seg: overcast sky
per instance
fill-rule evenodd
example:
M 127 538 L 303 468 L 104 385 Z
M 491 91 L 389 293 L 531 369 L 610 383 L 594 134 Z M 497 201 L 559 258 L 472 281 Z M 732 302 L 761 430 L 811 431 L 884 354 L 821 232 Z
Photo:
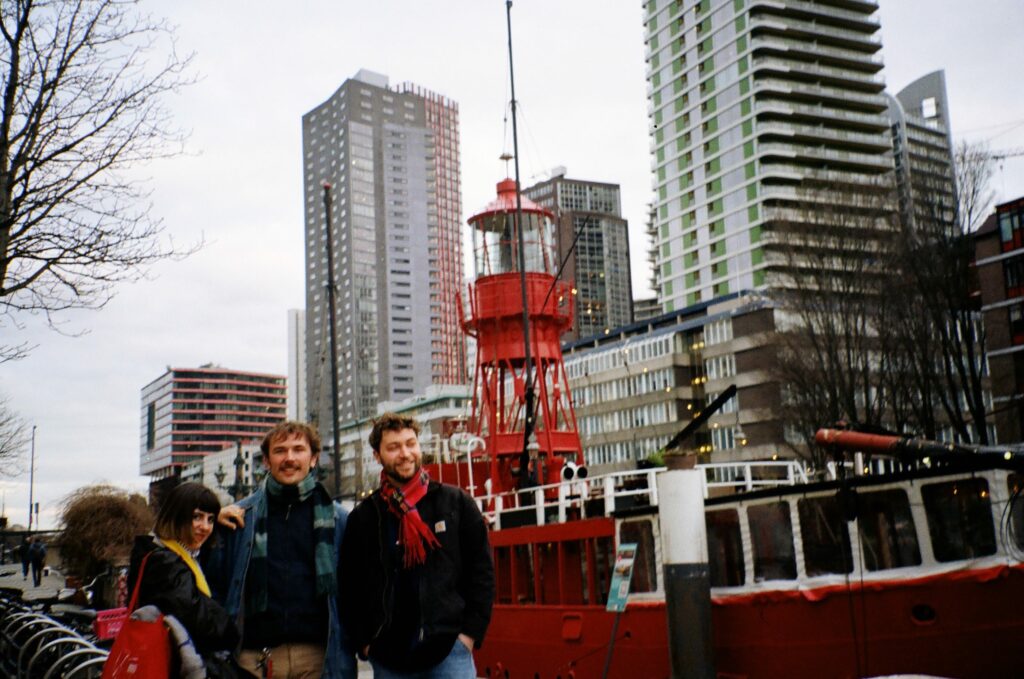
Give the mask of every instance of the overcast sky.
M 363 67 L 388 75 L 394 85 L 408 80 L 459 102 L 461 122 L 463 220 L 491 200 L 505 165 L 497 159 L 512 143 L 505 119 L 508 97 L 505 2 L 490 0 L 272 2 L 261 0 L 146 2 L 143 6 L 178 25 L 179 50 L 196 52 L 195 69 L 202 80 L 170 101 L 179 123 L 190 130 L 189 155 L 144 168 L 153 181 L 153 208 L 179 243 L 205 239 L 206 246 L 189 260 L 155 266 L 149 280 L 122 288 L 103 311 L 65 315 L 67 337 L 45 329 L 32 317 L 17 336 L 6 328 L 4 340 L 31 340 L 39 345 L 27 360 L 0 365 L 0 390 L 29 422 L 37 424 L 35 493 L 44 527 L 53 525 L 59 499 L 82 484 L 105 481 L 142 491 L 147 480 L 139 476 L 140 388 L 163 373 L 167 366 L 188 367 L 209 362 L 232 368 L 282 374 L 286 372 L 286 309 L 304 306 L 300 116 L 327 98 L 343 81 Z M 541 179 L 552 166 L 565 165 L 570 177 L 619 183 L 632 237 L 634 296 L 648 296 L 644 220 L 651 185 L 641 1 L 637 0 L 517 0 L 512 12 L 523 182 Z M 988 140 L 995 149 L 1024 147 L 1024 93 L 1017 70 L 1024 64 L 1024 4 L 1017 0 L 881 0 L 884 75 L 892 93 L 931 70 L 946 69 L 954 139 Z M 24 524 L 28 512 L 27 452 L 24 473 L 0 480 L 0 490 L 10 522 Z M 1024 195 L 1024 156 L 1006 160 L 992 182 L 1000 200 Z

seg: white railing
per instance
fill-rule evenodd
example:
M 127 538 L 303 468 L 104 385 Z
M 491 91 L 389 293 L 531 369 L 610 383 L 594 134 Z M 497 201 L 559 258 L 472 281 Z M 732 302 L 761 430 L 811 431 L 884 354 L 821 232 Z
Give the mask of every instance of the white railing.
M 544 525 L 548 523 L 563 523 L 569 519 L 611 515 L 614 511 L 636 506 L 656 507 L 658 503 L 656 476 L 666 468 L 619 472 L 498 494 L 473 497 L 495 530 L 516 525 Z M 809 483 L 808 471 L 802 462 L 782 461 L 720 463 L 697 465 L 704 473 L 704 491 L 706 498 L 713 489 L 730 489 L 734 491 L 746 491 Z

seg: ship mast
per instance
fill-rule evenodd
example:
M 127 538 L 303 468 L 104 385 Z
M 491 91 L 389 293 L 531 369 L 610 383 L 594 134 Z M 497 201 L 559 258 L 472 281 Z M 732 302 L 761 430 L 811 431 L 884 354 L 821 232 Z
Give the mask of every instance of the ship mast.
M 534 404 L 535 399 L 532 372 L 531 347 L 529 325 L 529 312 L 527 296 L 525 257 L 524 253 L 525 245 L 522 224 L 522 203 L 517 128 L 516 102 L 512 47 L 511 16 L 512 0 L 506 0 L 507 29 L 511 102 L 511 109 L 516 206 L 516 226 L 518 250 L 517 257 L 520 276 L 525 367 L 524 372 L 525 393 L 524 398 L 525 410 L 522 451 L 520 457 L 520 474 L 516 485 L 523 487 L 527 482 L 530 443 L 535 415 Z
M 333 498 L 339 499 L 341 495 L 341 473 L 339 433 L 338 367 L 336 329 L 336 289 L 333 262 L 331 182 L 322 181 L 326 228 L 325 227 L 327 267 L 326 286 L 329 320 L 329 349 L 331 373 L 332 419 L 332 465 L 334 469 Z M 360 453 L 357 449 L 355 457 L 355 476 L 353 490 L 355 500 L 359 499 L 362 474 Z

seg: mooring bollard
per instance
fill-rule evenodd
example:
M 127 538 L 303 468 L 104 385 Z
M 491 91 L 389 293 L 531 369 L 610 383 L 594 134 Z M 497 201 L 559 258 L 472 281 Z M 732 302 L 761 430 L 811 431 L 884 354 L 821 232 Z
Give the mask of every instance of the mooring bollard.
M 673 679 L 715 679 L 711 622 L 710 576 L 708 564 L 702 470 L 692 469 L 671 469 L 659 474 L 657 480 L 667 617 L 670 663 Z

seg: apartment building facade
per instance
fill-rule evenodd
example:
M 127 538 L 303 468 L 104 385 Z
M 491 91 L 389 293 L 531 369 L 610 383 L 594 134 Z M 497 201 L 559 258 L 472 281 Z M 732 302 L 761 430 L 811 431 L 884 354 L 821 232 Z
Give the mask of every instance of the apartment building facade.
M 332 212 L 330 220 L 337 314 L 336 318 L 339 408 L 342 421 L 372 415 L 378 402 L 400 400 L 424 392 L 430 384 L 465 383 L 465 343 L 457 320 L 456 293 L 464 278 L 461 246 L 458 105 L 452 100 L 409 83 L 392 88 L 385 76 L 361 69 L 324 102 L 303 116 L 303 182 L 305 191 L 307 407 L 313 421 L 330 422 L 331 397 L 328 343 L 327 269 L 324 182 L 330 183 Z
M 775 273 L 785 269 L 789 232 L 814 230 L 814 205 L 840 205 L 845 198 L 835 195 L 834 186 L 867 187 L 892 179 L 893 159 L 881 70 L 878 5 L 870 1 L 647 0 L 645 14 L 652 163 L 656 196 L 652 226 L 656 292 L 665 312 L 736 291 L 786 285 Z
M 975 234 L 976 262 L 986 335 L 986 357 L 988 362 L 992 394 L 992 409 L 998 440 L 1002 442 L 1024 442 L 1024 196 L 997 206 L 994 213 Z
M 568 341 L 600 334 L 611 328 L 630 324 L 633 320 L 633 313 L 628 223 L 621 215 L 620 189 L 617 184 L 567 178 L 565 167 L 553 169 L 551 178 L 526 188 L 522 194 L 555 214 L 556 222 L 559 263 L 564 263 L 560 277 L 574 286 L 575 307 L 573 325 L 563 338 Z
M 775 321 L 773 308 L 762 296 L 730 294 L 713 301 L 697 304 L 616 329 L 607 335 L 567 344 L 563 353 L 586 463 L 598 469 L 629 467 L 658 451 L 682 428 L 731 384 L 736 384 L 737 392 L 693 439 L 682 443 L 685 449 L 699 452 L 702 461 L 722 462 L 761 459 L 793 454 L 785 445 L 785 433 L 779 415 L 780 394 L 778 384 L 770 372 Z
M 949 107 L 943 70 L 938 70 L 922 77 L 909 84 L 894 96 L 888 97 L 900 217 L 904 225 L 914 229 L 955 228 L 957 224 L 956 193 L 954 170 L 954 155 L 950 129 Z
M 243 442 L 261 441 L 266 432 L 286 418 L 286 379 L 282 376 L 228 369 L 209 364 L 194 368 L 168 368 L 166 372 L 141 389 L 140 473 L 156 480 L 178 476 L 185 465 Z

